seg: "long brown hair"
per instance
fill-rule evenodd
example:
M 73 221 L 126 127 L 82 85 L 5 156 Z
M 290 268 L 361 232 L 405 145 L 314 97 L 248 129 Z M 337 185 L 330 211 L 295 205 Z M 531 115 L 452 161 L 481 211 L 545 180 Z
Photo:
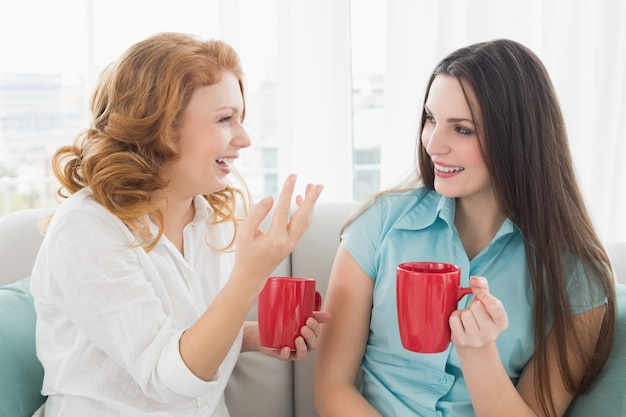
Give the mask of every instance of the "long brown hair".
M 549 388 L 547 342 L 548 329 L 554 333 L 558 355 L 558 365 L 565 387 L 573 394 L 583 393 L 600 372 L 610 353 L 614 333 L 616 300 L 612 268 L 607 254 L 593 226 L 577 182 L 564 121 L 553 85 L 543 64 L 533 52 L 517 42 L 502 39 L 474 44 L 450 53 L 434 70 L 427 85 L 424 105 L 433 80 L 440 74 L 456 77 L 467 96 L 472 91 L 479 108 L 471 111 L 482 116 L 481 147 L 498 203 L 503 212 L 518 226 L 524 238 L 526 255 L 534 297 L 535 395 L 546 415 L 556 415 Z M 570 272 L 566 258 L 572 255 L 579 258 L 589 281 L 586 291 L 596 291 L 608 301 L 593 356 L 584 355 L 584 340 L 572 325 L 573 311 L 566 278 Z M 353 219 L 384 194 L 422 186 L 434 190 L 434 166 L 422 144 L 421 129 L 417 146 L 417 165 L 415 171 L 400 186 L 379 193 L 366 203 Z M 585 374 L 580 382 L 574 375 L 572 363 L 585 363 Z M 426 122 L 426 112 L 422 110 L 421 127 Z M 574 357 L 568 359 L 567 352 Z
M 188 104 L 195 88 L 218 83 L 225 71 L 231 72 L 238 78 L 244 105 L 243 119 L 245 112 L 243 73 L 237 53 L 229 45 L 217 40 L 203 41 L 188 35 L 176 33 L 161 33 L 132 45 L 119 60 L 111 64 L 102 72 L 91 102 L 92 121 L 90 128 L 78 135 L 73 145 L 60 147 L 53 156 L 53 170 L 61 185 L 57 195 L 64 198 L 86 187 L 90 187 L 97 201 L 122 220 L 148 250 L 152 249 L 163 233 L 163 220 L 160 210 L 161 202 L 152 200 L 152 193 L 168 186 L 163 173 L 165 168 L 179 157 L 177 142 L 177 129 L 181 114 Z M 224 190 L 204 196 L 216 213 L 215 222 L 232 222 L 236 232 L 227 248 L 233 245 L 240 215 L 246 213 L 249 196 L 243 180 L 236 174 L 240 183 L 240 188 L 229 185 Z M 156 219 L 159 230 L 157 237 L 149 236 L 148 215 Z M 237 206 L 242 201 L 242 210 Z

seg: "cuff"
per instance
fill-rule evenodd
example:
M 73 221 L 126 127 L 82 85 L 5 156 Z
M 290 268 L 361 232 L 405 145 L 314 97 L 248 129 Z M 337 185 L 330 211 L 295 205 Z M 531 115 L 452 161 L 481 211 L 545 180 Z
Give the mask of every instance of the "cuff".
M 211 381 L 206 381 L 203 380 L 192 373 L 184 362 L 181 356 L 179 346 L 180 338 L 186 329 L 179 332 L 171 338 L 164 349 L 157 365 L 157 371 L 164 384 L 170 388 L 173 392 L 186 397 L 199 397 L 207 393 L 211 388 L 216 386 L 220 378 L 220 367 Z

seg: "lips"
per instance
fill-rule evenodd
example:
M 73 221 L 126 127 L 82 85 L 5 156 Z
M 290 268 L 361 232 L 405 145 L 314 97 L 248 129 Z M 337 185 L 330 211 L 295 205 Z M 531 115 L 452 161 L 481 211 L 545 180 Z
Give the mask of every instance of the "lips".
M 228 168 L 229 167 L 233 164 L 234 160 L 234 158 L 217 158 L 215 161 L 219 166 Z
M 462 167 L 451 166 L 443 165 L 435 163 L 434 166 L 436 171 L 448 174 L 460 172 L 464 170 L 464 168 Z

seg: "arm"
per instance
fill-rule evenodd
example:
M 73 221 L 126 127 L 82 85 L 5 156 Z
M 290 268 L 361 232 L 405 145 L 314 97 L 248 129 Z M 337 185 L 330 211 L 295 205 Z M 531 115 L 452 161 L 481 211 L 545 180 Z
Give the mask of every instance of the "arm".
M 326 296 L 325 309 L 333 315 L 333 320 L 323 326 L 316 358 L 314 373 L 314 392 L 316 408 L 321 417 L 337 416 L 381 416 L 378 412 L 365 400 L 356 387 L 356 381 L 368 336 L 372 303 L 372 297 L 374 282 L 360 267 L 344 247 L 340 245 L 333 267 Z
M 590 357 L 593 353 L 603 318 L 606 310 L 606 306 L 601 306 L 580 314 L 573 318 L 573 324 L 579 337 L 583 342 L 586 357 Z M 548 353 L 549 375 L 555 407 L 558 415 L 562 417 L 573 399 L 573 396 L 564 386 L 559 369 L 554 335 L 551 331 L 548 336 L 547 344 L 550 348 Z M 534 374 L 533 359 L 531 359 L 524 370 L 517 385 L 517 390 L 537 415 L 542 416 L 541 409 L 534 394 Z M 580 382 L 585 371 L 586 363 L 580 363 L 570 352 L 567 359 L 574 370 L 574 377 Z
M 299 207 L 291 217 L 291 199 L 295 186 L 296 177 L 292 175 L 287 180 L 281 192 L 269 230 L 265 233 L 259 229 L 259 225 L 272 208 L 272 200 L 266 198 L 251 208 L 249 217 L 241 226 L 238 234 L 234 267 L 228 281 L 222 290 L 204 313 L 181 337 L 179 347 L 181 356 L 189 369 L 201 379 L 210 380 L 216 373 L 238 334 L 256 297 L 263 287 L 267 278 L 276 267 L 293 249 L 310 224 L 314 206 L 322 190 L 321 186 L 308 186 L 304 197 L 295 198 Z M 207 335 L 220 335 L 220 337 L 207 337 Z
M 527 363 L 516 387 L 512 383 L 503 366 L 494 340 L 507 326 L 506 312 L 499 300 L 489 294 L 487 282 L 484 278 L 472 278 L 471 283 L 475 297 L 465 310 L 457 310 L 451 317 L 452 340 L 457 350 L 474 409 L 478 417 L 495 416 L 545 416 L 535 397 L 533 358 Z M 548 337 L 549 375 L 557 415 L 562 417 L 574 396 L 567 391 L 563 383 L 558 366 L 556 346 L 553 342 L 554 336 L 551 332 Z M 574 317 L 574 325 L 582 331 L 589 332 L 585 338 L 589 342 L 584 346 L 590 356 L 593 351 L 605 307 L 600 307 Z M 580 363 L 575 366 L 577 376 L 582 377 L 585 365 Z

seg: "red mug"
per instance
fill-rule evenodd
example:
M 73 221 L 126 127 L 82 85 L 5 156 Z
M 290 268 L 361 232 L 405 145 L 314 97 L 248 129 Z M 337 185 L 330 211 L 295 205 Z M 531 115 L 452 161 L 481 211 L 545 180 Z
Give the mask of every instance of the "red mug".
M 451 337 L 451 330 L 449 324 L 450 315 L 458 308 L 458 303 L 462 297 L 472 292 L 470 287 L 460 287 L 460 267 L 451 264 L 435 262 L 409 262 L 398 264 L 396 274 L 396 296 L 399 331 L 403 347 L 410 351 L 422 353 L 438 353 L 446 350 L 449 345 Z
M 316 289 L 316 280 L 308 278 L 287 277 L 279 276 L 270 276 L 258 296 L 257 309 L 260 345 L 267 348 L 278 349 L 288 346 L 291 350 L 295 350 L 295 339 L 300 335 L 300 331 L 308 318 L 312 316 L 313 311 L 319 311 L 322 303 L 322 296 Z

